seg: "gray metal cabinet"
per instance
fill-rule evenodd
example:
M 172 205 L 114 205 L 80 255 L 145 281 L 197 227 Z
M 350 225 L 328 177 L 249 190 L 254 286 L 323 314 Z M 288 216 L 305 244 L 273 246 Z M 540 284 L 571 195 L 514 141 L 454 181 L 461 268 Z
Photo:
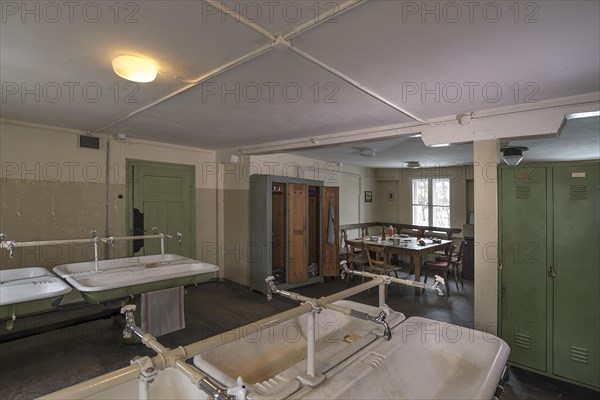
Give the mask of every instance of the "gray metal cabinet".
M 325 187 L 322 181 L 267 175 L 251 175 L 250 182 L 250 284 L 252 289 L 266 294 L 265 277 L 273 275 L 279 288 L 287 289 L 304 285 L 323 282 L 323 277 L 337 275 L 337 265 L 339 257 L 339 219 L 337 214 L 339 209 L 339 191 L 333 187 Z M 329 234 L 328 229 L 333 229 L 333 242 Z

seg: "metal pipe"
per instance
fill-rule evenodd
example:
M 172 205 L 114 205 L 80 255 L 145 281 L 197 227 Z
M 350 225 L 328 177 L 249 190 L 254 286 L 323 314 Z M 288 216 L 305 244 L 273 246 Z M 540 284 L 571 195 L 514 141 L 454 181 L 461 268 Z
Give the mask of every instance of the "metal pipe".
M 385 285 L 380 285 L 378 289 L 379 301 L 379 307 L 385 307 L 385 294 L 387 286 Z
M 368 314 L 348 307 L 344 307 L 329 303 L 330 300 L 324 297 L 318 298 L 312 298 L 298 294 L 299 293 L 283 291 L 276 288 L 273 276 L 270 276 L 265 279 L 269 286 L 268 293 L 276 293 L 294 300 L 305 302 L 313 306 L 313 312 L 320 310 L 320 308 L 325 308 L 353 317 L 360 319 L 374 322 L 383 325 L 384 329 L 384 338 L 387 340 L 391 340 L 391 330 L 389 326 L 385 321 L 387 314 L 383 309 L 378 316 L 374 317 Z M 379 286 L 384 286 L 385 282 L 383 279 L 380 279 Z
M 109 198 L 110 180 L 110 176 L 109 172 L 110 168 L 109 166 L 110 160 L 110 144 L 111 136 L 106 134 L 105 174 L 105 236 L 110 236 L 109 229 Z M 109 246 L 107 242 L 105 246 L 105 252 L 107 258 L 108 256 Z
M 41 246 L 54 245 L 68 244 L 81 243 L 94 243 L 94 238 L 87 238 L 85 239 L 70 239 L 60 240 L 38 241 L 34 241 L 22 242 L 12 241 L 14 248 L 21 247 Z M 8 242 L 2 242 L 2 246 L 5 247 L 5 243 L 10 243 Z
M 98 237 L 94 237 L 94 259 L 95 271 L 100 271 L 99 266 L 98 244 L 99 240 Z
M 142 379 L 139 379 L 139 394 L 138 396 L 139 400 L 149 400 L 149 382 L 146 381 Z
M 54 331 L 102 319 L 107 319 L 120 314 L 120 309 L 108 309 L 101 312 L 82 316 L 75 318 L 43 326 L 35 327 L 5 334 L 0 335 L 0 344 L 9 342 L 29 337 L 36 335 Z
M 126 240 L 149 239 L 160 238 L 160 234 L 155 234 L 151 235 L 147 235 L 133 236 L 113 237 L 102 238 L 101 240 L 106 241 L 104 242 L 111 240 L 113 241 Z
M 307 345 L 307 375 L 311 377 L 315 377 L 315 314 L 315 309 L 308 314 Z
M 439 287 L 440 283 L 445 285 L 445 280 L 441 277 L 435 274 L 435 283 L 431 285 L 423 283 L 418 281 L 408 280 L 399 278 L 395 278 L 387 275 L 385 276 L 378 274 L 371 273 L 354 270 L 350 270 L 347 266 L 347 261 L 345 260 L 340 262 L 342 274 L 349 274 L 367 277 L 375 279 L 383 279 L 387 285 L 392 282 L 424 289 L 436 290 L 440 296 L 443 296 L 443 291 Z

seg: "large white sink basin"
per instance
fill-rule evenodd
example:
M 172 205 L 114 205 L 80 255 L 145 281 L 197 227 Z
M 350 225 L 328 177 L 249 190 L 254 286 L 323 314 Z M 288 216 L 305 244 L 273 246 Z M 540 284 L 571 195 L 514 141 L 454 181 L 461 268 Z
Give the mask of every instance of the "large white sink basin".
M 80 292 L 86 301 L 96 303 L 128 297 L 139 294 L 177 286 L 186 286 L 206 281 L 212 278 L 220 267 L 177 255 L 165 254 L 99 261 L 97 271 L 94 261 L 60 265 L 54 268 L 54 272 L 66 280 L 72 286 Z
M 258 340 L 250 338 L 218 347 L 194 357 L 194 364 L 226 386 L 234 386 L 238 374 L 248 384 L 250 397 L 280 399 L 290 398 L 301 399 L 492 399 L 509 354 L 509 348 L 505 342 L 493 335 L 424 318 L 412 317 L 394 327 L 392 341 L 385 341 L 377 331 L 377 325 L 324 309 L 316 318 L 322 340 L 316 342 L 315 369 L 326 376 L 324 382 L 314 387 L 303 382 L 306 365 L 305 359 L 305 315 L 288 323 L 297 324 L 302 333 L 297 337 L 293 335 L 297 330 L 284 323 L 280 334 L 279 327 L 256 335 Z M 378 309 L 343 300 L 337 304 L 376 314 Z M 350 345 L 342 339 L 349 334 L 356 334 L 360 338 Z M 333 330 L 328 335 L 323 327 L 328 327 Z
M 242 338 L 205 351 L 194 357 L 193 362 L 201 370 L 226 388 L 239 385 L 236 379 L 240 375 L 246 383 L 248 400 L 271 399 L 408 399 L 492 399 L 508 358 L 509 348 L 504 341 L 491 334 L 419 317 L 404 318 L 402 313 L 393 312 L 387 317 L 394 335 L 389 342 L 384 340 L 381 327 L 373 322 L 355 318 L 325 309 L 316 315 L 315 368 L 318 376 L 311 378 L 306 375 L 306 314 L 278 324 L 263 325 L 262 331 L 258 326 Z M 183 373 L 170 368 L 160 372 L 149 387 L 150 399 L 209 399 Z M 138 379 L 131 380 L 105 389 L 87 398 L 100 399 L 136 399 L 140 395 Z M 335 304 L 375 315 L 379 312 L 377 308 L 344 300 Z
M 501 339 L 493 335 L 458 326 L 419 317 L 412 317 L 407 319 L 393 331 L 394 336 L 390 342 L 380 341 L 328 373 L 328 380 L 318 388 L 298 393 L 298 398 L 309 399 L 363 399 L 367 398 L 398 399 L 489 399 L 493 397 L 507 361 L 510 350 L 507 344 Z
M 53 274 L 44 268 L 38 267 L 22 268 L 7 270 L 0 270 L 0 319 L 7 319 L 21 315 L 31 314 L 49 310 L 57 306 L 60 302 L 64 294 L 71 292 L 71 287 Z

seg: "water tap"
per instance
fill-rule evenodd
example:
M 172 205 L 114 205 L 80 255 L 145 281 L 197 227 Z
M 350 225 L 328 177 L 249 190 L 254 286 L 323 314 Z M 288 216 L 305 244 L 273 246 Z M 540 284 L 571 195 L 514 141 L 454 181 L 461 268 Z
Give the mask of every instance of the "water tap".
M 6 241 L 5 247 L 8 251 L 9 255 L 10 258 L 14 258 L 15 241 L 9 241 L 7 243 Z
M 387 314 L 385 310 L 382 310 L 377 317 L 374 317 L 368 316 L 367 319 L 384 326 L 384 339 L 388 341 L 392 338 L 391 330 L 387 322 L 385 321 Z

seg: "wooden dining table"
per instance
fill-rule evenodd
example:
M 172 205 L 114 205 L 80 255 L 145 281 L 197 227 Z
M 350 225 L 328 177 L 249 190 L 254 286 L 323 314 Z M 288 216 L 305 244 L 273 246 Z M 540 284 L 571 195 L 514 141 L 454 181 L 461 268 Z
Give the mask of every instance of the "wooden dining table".
M 452 240 L 442 240 L 422 239 L 425 244 L 420 244 L 416 237 L 400 237 L 400 244 L 395 244 L 389 239 L 384 241 L 380 240 L 363 239 L 359 238 L 355 239 L 348 239 L 346 243 L 353 247 L 364 249 L 365 242 L 371 246 L 380 246 L 384 247 L 388 254 L 406 256 L 410 256 L 414 267 L 415 281 L 420 281 L 421 267 L 422 260 L 427 254 L 446 249 L 452 242 Z M 420 296 L 421 289 L 415 287 L 415 295 Z

